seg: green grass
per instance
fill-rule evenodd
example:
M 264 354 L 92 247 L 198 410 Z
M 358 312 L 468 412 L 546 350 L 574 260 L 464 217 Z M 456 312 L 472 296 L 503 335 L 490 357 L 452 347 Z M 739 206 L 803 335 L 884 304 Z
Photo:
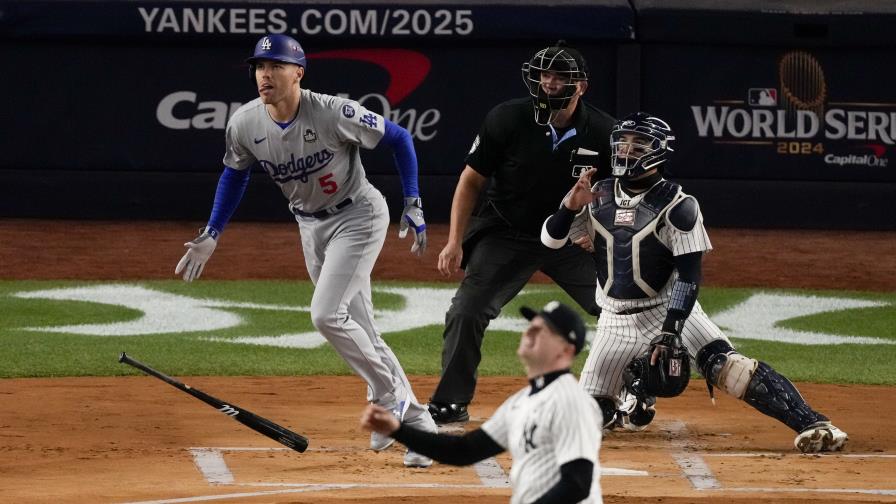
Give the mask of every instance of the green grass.
M 12 293 L 66 287 L 115 285 L 96 282 L 26 282 L 0 281 L 0 377 L 45 377 L 126 375 L 140 372 L 116 362 L 121 350 L 166 373 L 178 376 L 205 375 L 286 375 L 351 374 L 350 370 L 328 344 L 312 349 L 281 348 L 233 343 L 233 338 L 314 332 L 308 313 L 255 307 L 218 307 L 221 311 L 242 317 L 240 325 L 224 329 L 128 336 L 97 336 L 24 329 L 66 325 L 135 321 L 144 315 L 141 310 L 94 302 L 16 298 Z M 740 352 L 767 362 L 793 380 L 835 383 L 896 384 L 891 362 L 896 361 L 896 345 L 845 345 L 811 346 L 745 339 L 734 339 Z M 188 284 L 178 281 L 157 281 L 126 284 L 189 298 L 231 303 L 250 303 L 291 308 L 310 305 L 312 288 L 309 282 L 240 281 L 202 281 Z M 779 293 L 860 298 L 887 302 L 888 306 L 828 312 L 785 320 L 778 325 L 791 329 L 854 336 L 896 339 L 896 295 L 874 293 L 773 291 Z M 409 374 L 439 375 L 442 339 L 442 322 L 384 335 Z M 489 331 L 484 341 L 480 375 L 520 375 L 523 370 L 515 355 L 520 335 L 511 331 Z M 568 296 L 552 285 L 531 285 L 504 308 L 503 316 L 515 318 L 521 305 L 539 307 L 554 298 L 575 305 Z M 748 289 L 703 289 L 700 293 L 701 304 L 710 315 L 732 307 L 747 299 L 755 291 Z M 378 310 L 400 310 L 406 306 L 403 296 L 375 291 L 374 304 Z M 453 295 L 454 284 L 389 283 L 376 285 L 440 288 Z M 585 359 L 583 352 L 574 370 L 579 371 Z M 441 322 L 445 313 L 429 314 Z M 593 330 L 594 318 L 585 316 Z

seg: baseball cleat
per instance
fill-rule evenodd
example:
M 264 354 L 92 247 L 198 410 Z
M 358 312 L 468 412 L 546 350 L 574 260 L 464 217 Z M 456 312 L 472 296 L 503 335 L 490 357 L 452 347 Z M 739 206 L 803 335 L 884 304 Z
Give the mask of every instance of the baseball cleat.
M 656 412 L 655 407 L 651 406 L 626 414 L 620 413 L 618 416 L 616 421 L 619 427 L 630 432 L 639 432 L 645 430 L 654 418 Z
M 375 451 L 382 451 L 390 447 L 394 443 L 394 439 L 374 431 L 371 433 L 370 444 L 371 449 Z M 390 409 L 391 413 L 402 423 L 410 405 L 410 400 L 406 397 L 397 403 L 394 408 Z
M 645 430 L 655 417 L 656 411 L 655 406 L 656 398 L 651 396 L 645 397 L 643 401 L 633 396 L 631 396 L 620 408 L 617 412 L 615 424 L 625 430 L 631 432 L 639 432 Z
M 370 446 L 372 450 L 377 451 L 382 451 L 390 447 L 394 443 L 394 439 L 388 436 L 383 435 L 376 432 L 372 432 L 370 439 Z
M 844 432 L 829 422 L 825 421 L 815 423 L 797 435 L 794 441 L 795 447 L 803 453 L 814 453 L 830 451 L 838 451 L 842 449 L 848 440 L 848 435 Z
M 431 466 L 434 461 L 430 458 L 415 452 L 409 450 L 405 453 L 403 462 L 406 467 L 426 468 Z
M 428 406 L 429 411 L 434 421 L 440 425 L 459 422 L 465 422 L 469 420 L 469 414 L 467 410 L 467 404 L 461 403 L 443 403 L 431 402 Z

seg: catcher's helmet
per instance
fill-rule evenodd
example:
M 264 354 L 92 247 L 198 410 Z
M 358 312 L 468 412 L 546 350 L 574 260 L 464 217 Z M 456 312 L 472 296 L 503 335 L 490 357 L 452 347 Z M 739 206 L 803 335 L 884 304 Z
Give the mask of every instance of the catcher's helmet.
M 253 66 L 260 60 L 270 60 L 294 64 L 304 67 L 306 67 L 306 59 L 305 54 L 300 44 L 294 38 L 281 34 L 272 34 L 262 37 L 256 44 L 253 56 L 247 59 L 246 62 Z
M 533 56 L 530 61 L 524 63 L 522 67 L 522 74 L 523 80 L 532 98 L 535 111 L 535 122 L 541 125 L 546 125 L 555 117 L 557 113 L 568 106 L 577 88 L 577 82 L 588 81 L 588 71 L 587 64 L 584 58 L 577 50 L 565 46 L 565 42 L 561 40 L 556 45 L 542 49 Z M 541 82 L 541 73 L 547 71 L 553 72 L 566 79 L 560 92 L 555 95 L 549 95 L 544 89 Z
M 663 120 L 644 112 L 636 112 L 615 123 L 611 133 L 611 163 L 613 176 L 625 179 L 632 179 L 654 168 L 659 167 L 668 160 L 673 149 L 671 143 L 675 138 L 670 126 Z M 634 139 L 626 135 L 635 135 Z

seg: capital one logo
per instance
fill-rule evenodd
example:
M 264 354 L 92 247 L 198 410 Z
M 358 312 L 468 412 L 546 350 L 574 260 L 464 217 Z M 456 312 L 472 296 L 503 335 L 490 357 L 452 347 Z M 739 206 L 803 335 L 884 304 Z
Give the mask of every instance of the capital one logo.
M 354 96 L 340 90 L 322 90 L 322 92 L 356 100 L 363 106 L 406 128 L 417 141 L 431 141 L 438 133 L 437 126 L 441 119 L 441 111 L 436 108 L 422 109 L 397 107 L 424 82 L 431 69 L 431 63 L 428 57 L 420 52 L 401 49 L 349 49 L 345 50 L 324 51 L 307 55 L 309 60 L 344 60 L 372 64 L 385 71 L 388 76 L 386 89 L 381 92 L 374 91 L 360 96 Z M 165 128 L 177 130 L 203 129 L 224 129 L 229 118 L 243 104 L 239 102 L 227 102 L 201 97 L 193 90 L 178 90 L 165 95 L 159 102 L 156 109 L 156 119 Z M 270 41 L 266 38 L 262 43 L 262 50 L 270 49 Z M 363 82 L 362 75 L 356 74 L 351 82 Z

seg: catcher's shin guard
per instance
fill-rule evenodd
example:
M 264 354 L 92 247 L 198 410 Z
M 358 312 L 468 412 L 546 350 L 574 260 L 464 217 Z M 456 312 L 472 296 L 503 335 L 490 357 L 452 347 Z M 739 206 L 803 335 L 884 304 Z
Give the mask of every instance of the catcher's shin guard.
M 760 361 L 747 390 L 743 400 L 763 413 L 777 419 L 798 433 L 817 422 L 828 421 L 827 417 L 813 410 L 806 402 L 793 384 L 786 378 L 778 373 L 767 364 Z
M 793 384 L 786 378 L 778 373 L 766 363 L 748 358 L 738 353 L 724 340 L 716 340 L 703 347 L 697 354 L 698 367 L 705 378 L 711 395 L 713 386 L 719 387 L 731 395 L 743 400 L 759 411 L 780 421 L 797 432 L 801 432 L 809 426 L 818 422 L 827 421 L 827 417 L 815 411 L 807 404 Z

